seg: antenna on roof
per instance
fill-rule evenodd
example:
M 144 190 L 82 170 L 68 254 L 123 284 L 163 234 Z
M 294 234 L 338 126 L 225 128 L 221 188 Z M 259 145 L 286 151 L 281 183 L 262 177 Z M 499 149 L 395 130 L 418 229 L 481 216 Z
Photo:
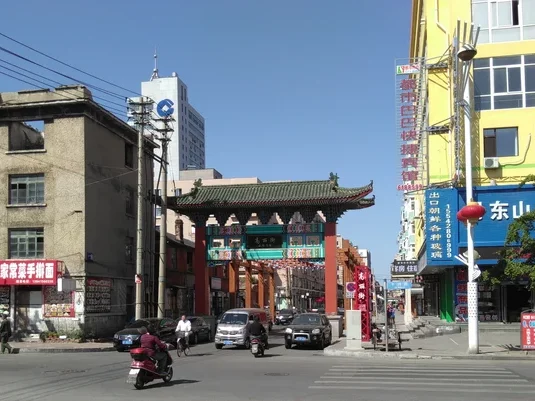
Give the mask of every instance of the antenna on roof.
M 154 67 L 152 75 L 150 80 L 156 79 L 159 78 L 158 69 L 158 64 L 157 66 L 158 60 L 158 58 L 157 53 L 155 48 L 154 55 Z

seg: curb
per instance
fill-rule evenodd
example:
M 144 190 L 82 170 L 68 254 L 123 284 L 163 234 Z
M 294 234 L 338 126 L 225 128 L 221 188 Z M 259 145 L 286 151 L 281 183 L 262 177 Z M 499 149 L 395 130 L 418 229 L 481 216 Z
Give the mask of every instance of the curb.
M 535 361 L 535 356 L 513 356 L 509 355 L 505 356 L 493 355 L 452 355 L 446 356 L 414 354 L 399 354 L 395 352 L 380 352 L 374 351 L 370 352 L 365 350 L 361 351 L 354 351 L 342 349 L 332 349 L 326 348 L 324 351 L 324 356 L 341 357 L 387 359 L 411 359 L 434 360 L 482 360 L 523 361 Z
M 103 347 L 81 348 L 21 348 L 13 347 L 15 351 L 14 354 L 21 353 L 78 353 L 101 352 L 108 352 L 115 351 L 115 347 Z

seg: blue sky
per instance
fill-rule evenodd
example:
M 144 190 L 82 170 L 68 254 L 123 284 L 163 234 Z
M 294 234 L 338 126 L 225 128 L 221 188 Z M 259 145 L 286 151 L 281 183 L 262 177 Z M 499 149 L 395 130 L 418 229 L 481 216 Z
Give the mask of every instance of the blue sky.
M 124 0 L 81 2 L 61 0 L 50 2 L 24 1 L 2 4 L 3 21 L 0 31 L 61 60 L 121 86 L 139 91 L 141 81 L 151 78 L 154 47 L 158 50 L 160 75 L 168 75 L 175 70 L 188 86 L 190 101 L 206 118 L 207 166 L 216 168 L 227 177 L 256 176 L 263 180 L 294 180 L 327 179 L 331 171 L 339 174 L 341 186 L 362 186 L 374 179 L 376 207 L 347 213 L 340 221 L 339 232 L 359 247 L 372 250 L 373 267 L 383 279 L 396 252 L 399 223 L 400 199 L 396 189 L 399 179 L 399 144 L 395 131 L 394 88 L 394 59 L 408 54 L 411 1 L 373 0 L 338 0 L 329 2 L 316 0 L 207 0 L 155 2 Z M 0 37 L 0 45 L 66 74 L 115 92 L 119 90 L 57 64 Z M 64 83 L 70 81 L 0 52 L 0 59 L 12 62 Z M 18 91 L 31 86 L 0 74 L 0 91 Z

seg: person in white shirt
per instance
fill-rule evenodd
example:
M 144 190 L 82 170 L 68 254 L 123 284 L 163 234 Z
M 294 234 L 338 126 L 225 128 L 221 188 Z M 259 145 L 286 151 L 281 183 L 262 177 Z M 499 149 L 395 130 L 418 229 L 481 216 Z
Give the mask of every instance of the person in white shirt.
M 185 315 L 183 315 L 176 328 L 177 337 L 183 333 L 185 338 L 186 344 L 188 347 L 189 345 L 189 337 L 191 333 L 191 321 L 187 320 Z

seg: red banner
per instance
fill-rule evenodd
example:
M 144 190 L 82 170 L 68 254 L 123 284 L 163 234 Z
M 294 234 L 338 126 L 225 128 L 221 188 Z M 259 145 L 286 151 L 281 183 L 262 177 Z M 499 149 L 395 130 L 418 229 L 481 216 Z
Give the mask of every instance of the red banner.
M 356 286 L 356 291 L 354 301 L 355 310 L 361 310 L 362 336 L 362 341 L 369 341 L 371 336 L 371 291 L 370 280 L 371 276 L 369 268 L 366 266 L 355 266 L 354 279 Z
M 523 312 L 521 315 L 521 350 L 535 350 L 535 312 Z
M 57 285 L 58 264 L 58 260 L 35 260 L 27 259 L 25 260 L 4 260 L 0 261 L 0 285 Z

